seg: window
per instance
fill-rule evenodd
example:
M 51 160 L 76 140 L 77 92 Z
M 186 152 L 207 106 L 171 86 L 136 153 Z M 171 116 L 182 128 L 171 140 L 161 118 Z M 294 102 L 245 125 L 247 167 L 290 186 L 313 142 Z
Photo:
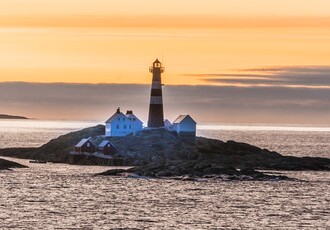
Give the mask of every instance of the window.
M 118 118 L 118 121 L 120 121 L 120 118 Z
M 129 125 L 129 129 L 131 129 L 131 125 Z
M 127 127 L 126 125 L 123 126 L 125 130 Z
M 88 141 L 87 145 L 88 149 L 90 147 L 90 143 Z
M 123 118 L 123 121 L 125 121 L 125 118 Z
M 119 129 L 119 125 L 116 125 L 116 129 Z
M 133 118 L 133 121 L 136 121 L 136 118 Z

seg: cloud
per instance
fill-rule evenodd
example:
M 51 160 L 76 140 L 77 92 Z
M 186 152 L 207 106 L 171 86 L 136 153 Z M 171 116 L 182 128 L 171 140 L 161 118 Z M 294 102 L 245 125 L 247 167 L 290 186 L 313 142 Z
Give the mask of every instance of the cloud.
M 168 85 L 163 88 L 165 116 L 172 120 L 179 114 L 190 114 L 199 122 L 243 122 L 266 123 L 309 123 L 330 124 L 330 89 L 297 88 L 277 87 L 243 87 L 221 86 L 174 86 Z M 78 119 L 103 121 L 113 114 L 118 106 L 125 110 L 132 109 L 145 123 L 147 120 L 149 103 L 150 85 L 101 84 L 64 84 L 60 83 L 54 84 L 28 83 L 0 83 L 0 113 L 16 114 L 45 119 Z
M 290 17 L 286 16 L 278 17 L 274 16 L 244 17 L 241 16 L 233 17 L 213 15 L 143 15 L 69 15 L 48 15 L 36 16 L 4 16 L 0 17 L 0 27 L 38 27 L 42 28 L 46 27 L 50 28 L 54 27 L 69 28 L 79 27 L 77 28 L 189 28 L 187 29 L 196 28 L 218 29 L 225 28 L 286 28 L 301 27 L 316 28 L 314 27 L 326 28 L 330 27 L 330 17 L 310 17 Z
M 295 67 L 277 67 L 246 69 L 239 70 L 242 74 L 238 73 L 232 74 L 224 74 L 220 73 L 216 74 L 194 74 L 191 76 L 200 77 L 204 81 L 212 83 L 232 84 L 240 86 L 250 86 L 283 87 L 313 88 L 330 88 L 330 66 L 300 66 Z

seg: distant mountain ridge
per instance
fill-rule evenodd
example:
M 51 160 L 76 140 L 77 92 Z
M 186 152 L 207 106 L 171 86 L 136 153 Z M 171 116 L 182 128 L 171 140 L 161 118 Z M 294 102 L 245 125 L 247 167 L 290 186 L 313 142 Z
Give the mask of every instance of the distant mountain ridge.
M 29 119 L 26 117 L 20 116 L 8 115 L 4 114 L 0 114 L 0 119 Z

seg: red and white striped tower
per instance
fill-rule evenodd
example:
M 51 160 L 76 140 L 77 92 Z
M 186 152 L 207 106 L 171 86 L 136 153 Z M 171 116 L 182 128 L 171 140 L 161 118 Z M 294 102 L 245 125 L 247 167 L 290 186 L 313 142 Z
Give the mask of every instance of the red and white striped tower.
M 163 107 L 162 90 L 161 73 L 163 73 L 165 68 L 161 66 L 163 65 L 161 63 L 157 58 L 156 60 L 153 64 L 149 69 L 149 70 L 153 75 L 151 90 L 150 106 L 149 109 L 148 127 L 155 128 L 164 127 L 164 118 Z

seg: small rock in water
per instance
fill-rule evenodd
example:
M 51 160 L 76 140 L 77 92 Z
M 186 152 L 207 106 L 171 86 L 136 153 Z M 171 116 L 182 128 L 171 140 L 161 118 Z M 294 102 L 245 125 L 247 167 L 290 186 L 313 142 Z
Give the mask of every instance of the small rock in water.
M 123 173 L 127 172 L 127 170 L 123 169 L 111 169 L 113 170 L 109 170 L 99 174 L 98 175 L 114 176 L 118 176 Z

